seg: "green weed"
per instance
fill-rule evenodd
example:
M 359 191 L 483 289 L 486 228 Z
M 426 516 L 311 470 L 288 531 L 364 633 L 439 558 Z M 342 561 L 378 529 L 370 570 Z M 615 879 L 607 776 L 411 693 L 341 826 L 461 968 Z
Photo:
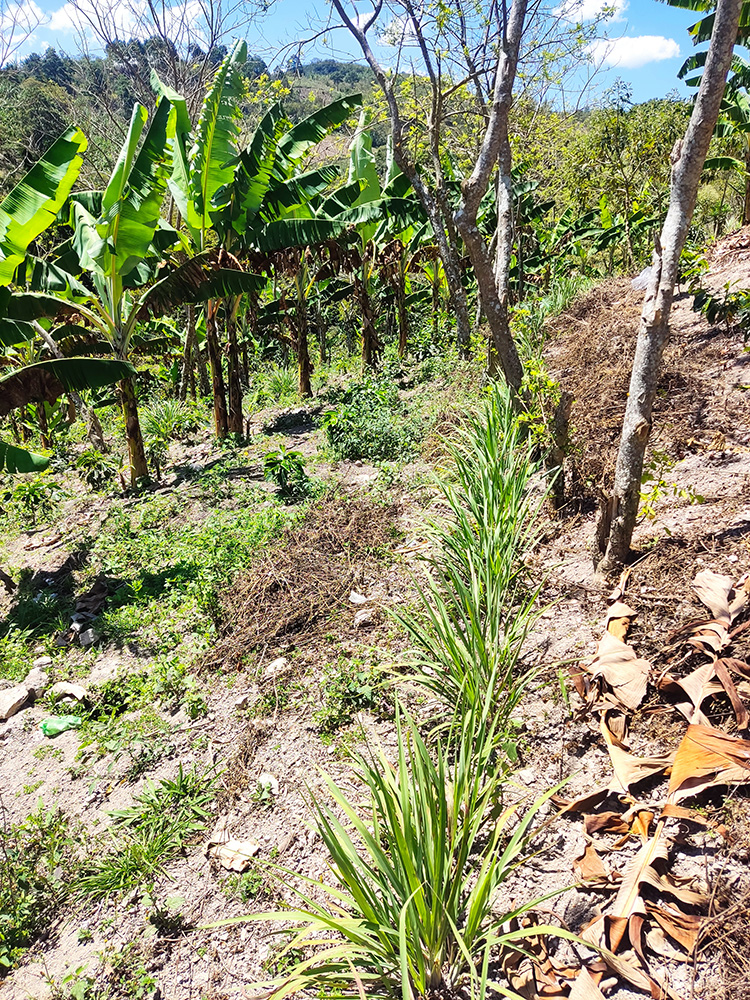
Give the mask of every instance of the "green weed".
M 78 867 L 77 849 L 80 839 L 74 839 L 67 817 L 58 810 L 46 809 L 40 800 L 37 810 L 20 824 L 8 825 L 3 811 L 3 821 L 0 827 L 0 975 L 12 967 L 38 931 L 47 925 L 50 916 L 65 898 L 71 881 Z
M 423 428 L 419 420 L 412 416 L 400 401 L 396 384 L 385 379 L 372 378 L 350 385 L 335 408 L 324 414 L 323 424 L 328 442 L 336 457 L 347 460 L 365 459 L 371 461 L 403 460 L 413 456 L 423 435 Z

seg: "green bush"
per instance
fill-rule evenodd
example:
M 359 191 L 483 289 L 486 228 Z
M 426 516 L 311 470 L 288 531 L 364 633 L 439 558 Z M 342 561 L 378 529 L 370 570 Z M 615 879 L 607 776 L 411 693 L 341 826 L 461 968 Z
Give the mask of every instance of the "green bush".
M 378 461 L 407 459 L 415 454 L 423 431 L 419 421 L 410 414 L 400 401 L 397 386 L 391 380 L 370 378 L 355 384 L 347 389 L 338 405 L 323 416 L 323 424 L 328 441 L 335 455 L 341 459 Z
M 311 494 L 313 482 L 304 470 L 304 457 L 301 452 L 287 449 L 281 446 L 277 449 L 269 452 L 264 456 L 264 478 L 277 485 L 281 498 L 292 503 L 302 501 Z

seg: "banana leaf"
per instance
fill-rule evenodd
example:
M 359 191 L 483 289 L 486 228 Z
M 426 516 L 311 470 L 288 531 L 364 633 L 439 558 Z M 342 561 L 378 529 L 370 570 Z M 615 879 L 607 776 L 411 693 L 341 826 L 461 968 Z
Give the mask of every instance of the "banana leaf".
M 237 42 L 217 71 L 212 85 L 206 95 L 196 129 L 195 140 L 190 152 L 190 194 L 202 233 L 211 227 L 211 214 L 214 209 L 213 200 L 218 190 L 231 182 L 234 172 L 233 162 L 236 156 L 236 144 L 240 129 L 238 105 L 243 93 L 243 80 L 240 69 L 247 59 L 247 46 L 245 42 Z
M 0 203 L 0 285 L 7 285 L 12 281 L 14 273 L 23 260 L 28 247 L 54 220 L 65 202 L 78 175 L 87 141 L 80 129 L 71 128 L 64 133 Z
M 0 378 L 0 416 L 5 416 L 13 409 L 31 402 L 54 402 L 62 393 L 100 387 L 135 375 L 136 371 L 131 364 L 117 360 L 103 360 L 77 357 L 43 361 L 12 372 Z
M 14 446 L 0 440 L 0 472 L 25 474 L 43 471 L 49 464 L 50 458 Z
M 290 161 L 297 163 L 333 129 L 343 124 L 362 104 L 362 94 L 354 94 L 335 101 L 316 111 L 289 130 L 279 142 L 279 152 Z

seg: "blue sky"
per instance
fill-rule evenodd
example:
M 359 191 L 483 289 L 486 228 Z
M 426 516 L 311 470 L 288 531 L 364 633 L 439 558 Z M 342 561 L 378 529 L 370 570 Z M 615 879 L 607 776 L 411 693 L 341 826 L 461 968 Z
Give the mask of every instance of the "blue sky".
M 619 77 L 630 84 L 636 101 L 662 96 L 674 90 L 686 95 L 687 90 L 677 78 L 677 71 L 693 46 L 686 29 L 696 18 L 695 14 L 651 0 L 562 0 L 558 12 L 568 4 L 575 4 L 576 18 L 593 17 L 605 1 L 613 10 L 613 15 L 601 29 L 602 37 L 591 47 L 591 56 L 599 68 L 596 84 L 597 92 L 606 89 Z M 0 33 L 7 47 L 11 35 L 9 25 L 14 20 L 21 25 L 6 54 L 11 58 L 20 58 L 32 51 L 42 51 L 49 45 L 72 54 L 78 52 L 79 36 L 75 29 L 75 10 L 66 0 L 0 0 Z M 267 57 L 281 46 L 310 34 L 309 22 L 321 23 L 327 17 L 328 5 L 321 0 L 312 5 L 304 0 L 276 0 L 261 24 L 245 32 L 250 48 Z M 100 16 L 122 25 L 125 34 L 133 16 L 127 12 L 146 4 L 142 0 L 76 0 L 80 3 L 90 3 Z M 337 31 L 306 49 L 303 59 L 356 52 L 354 44 L 344 31 Z M 198 12 L 202 0 L 169 0 L 186 6 Z M 368 0 L 359 0 L 357 8 L 363 14 L 369 7 Z M 382 45 L 378 50 L 386 63 L 389 57 L 388 50 Z M 30 37 L 18 43 L 30 30 Z M 97 49 L 92 39 L 90 48 Z

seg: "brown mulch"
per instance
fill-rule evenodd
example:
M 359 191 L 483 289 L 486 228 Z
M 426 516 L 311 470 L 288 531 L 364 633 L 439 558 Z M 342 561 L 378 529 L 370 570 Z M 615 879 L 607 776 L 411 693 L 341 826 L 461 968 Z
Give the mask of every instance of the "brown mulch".
M 395 537 L 394 524 L 398 509 L 363 498 L 347 498 L 339 495 L 325 499 L 311 508 L 301 523 L 285 531 L 279 542 L 260 555 L 251 568 L 237 577 L 232 587 L 222 595 L 220 613 L 221 637 L 213 649 L 202 659 L 202 668 L 238 669 L 253 651 L 267 649 L 283 639 L 299 642 L 311 637 L 336 609 L 346 604 L 352 588 L 383 551 L 393 546 Z
M 633 359 L 644 294 L 631 290 L 629 279 L 613 279 L 597 286 L 548 324 L 549 335 L 548 362 L 552 376 L 559 381 L 562 389 L 573 394 L 575 401 L 571 417 L 571 436 L 573 441 L 576 485 L 574 499 L 584 497 L 592 500 L 610 491 Z M 705 399 L 711 386 L 705 370 L 720 357 L 723 337 L 696 320 L 690 331 L 677 334 L 666 348 L 654 412 L 654 433 L 652 445 L 668 451 L 677 460 L 695 443 L 696 432 L 705 429 Z

